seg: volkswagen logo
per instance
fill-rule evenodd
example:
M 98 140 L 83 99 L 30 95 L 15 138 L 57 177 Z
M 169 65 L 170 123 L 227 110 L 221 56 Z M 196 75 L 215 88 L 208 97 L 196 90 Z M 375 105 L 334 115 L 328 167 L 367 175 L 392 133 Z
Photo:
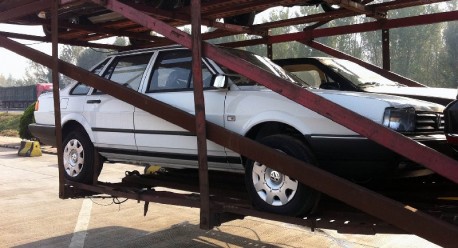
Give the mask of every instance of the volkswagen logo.
M 279 182 L 280 180 L 280 173 L 276 171 L 271 171 L 270 176 L 271 180 L 274 182 Z

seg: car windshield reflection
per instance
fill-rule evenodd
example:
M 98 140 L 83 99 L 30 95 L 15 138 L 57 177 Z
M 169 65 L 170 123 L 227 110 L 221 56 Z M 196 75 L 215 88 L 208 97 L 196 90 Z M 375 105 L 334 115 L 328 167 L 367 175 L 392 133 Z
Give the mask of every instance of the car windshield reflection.
M 358 87 L 362 87 L 387 86 L 406 86 L 395 82 L 363 67 L 355 63 L 346 60 L 336 59 L 323 59 L 321 62 L 330 68 L 350 81 Z

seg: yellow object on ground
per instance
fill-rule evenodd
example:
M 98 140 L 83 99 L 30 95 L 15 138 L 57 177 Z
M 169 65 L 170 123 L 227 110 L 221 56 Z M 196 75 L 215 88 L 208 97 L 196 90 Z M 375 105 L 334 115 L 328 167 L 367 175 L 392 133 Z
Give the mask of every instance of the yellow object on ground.
M 149 165 L 145 167 L 144 174 L 153 174 L 158 171 L 161 167 L 162 166 L 156 165 Z
M 22 140 L 20 146 L 18 153 L 19 156 L 34 157 L 42 156 L 41 148 L 39 142 L 37 141 L 28 141 Z

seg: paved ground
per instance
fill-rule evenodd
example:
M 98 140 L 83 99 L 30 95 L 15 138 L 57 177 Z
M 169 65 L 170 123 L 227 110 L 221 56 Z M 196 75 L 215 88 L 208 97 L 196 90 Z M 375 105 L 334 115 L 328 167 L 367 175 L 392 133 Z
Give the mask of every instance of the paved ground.
M 331 230 L 318 230 L 312 233 L 308 228 L 249 217 L 242 220 L 231 221 L 209 231 L 200 230 L 198 226 L 199 214 L 198 209 L 156 204 L 151 204 L 147 216 L 143 217 L 143 205 L 131 200 L 119 205 L 113 203 L 111 199 L 80 199 L 62 200 L 58 198 L 57 157 L 48 153 L 36 158 L 17 157 L 17 149 L 3 148 L 18 146 L 20 139 L 0 137 L 0 180 L 0 247 L 258 247 L 384 247 L 435 247 L 435 245 L 413 235 L 351 235 L 339 234 Z M 104 168 L 99 180 L 112 182 L 117 181 L 124 175 L 124 170 L 132 170 L 132 165 L 113 164 Z

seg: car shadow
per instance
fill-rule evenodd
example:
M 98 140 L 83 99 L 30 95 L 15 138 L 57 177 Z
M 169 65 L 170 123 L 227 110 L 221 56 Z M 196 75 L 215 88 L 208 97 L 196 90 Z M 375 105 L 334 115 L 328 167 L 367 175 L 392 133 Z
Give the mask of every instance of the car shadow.
M 278 244 L 266 243 L 256 238 L 260 237 L 254 233 L 254 239 L 239 236 L 223 231 L 218 228 L 210 230 L 201 230 L 198 225 L 191 224 L 187 222 L 174 225 L 167 229 L 155 232 L 149 232 L 142 230 L 117 226 L 112 226 L 88 230 L 84 241 L 84 245 L 70 246 L 72 238 L 75 234 L 70 234 L 51 238 L 21 245 L 13 247 L 19 248 L 40 247 L 136 247 L 228 247 L 254 247 L 258 248 L 279 247 Z M 285 244 L 281 244 L 284 248 L 285 246 L 294 247 Z M 245 230 L 249 232 L 254 230 Z

